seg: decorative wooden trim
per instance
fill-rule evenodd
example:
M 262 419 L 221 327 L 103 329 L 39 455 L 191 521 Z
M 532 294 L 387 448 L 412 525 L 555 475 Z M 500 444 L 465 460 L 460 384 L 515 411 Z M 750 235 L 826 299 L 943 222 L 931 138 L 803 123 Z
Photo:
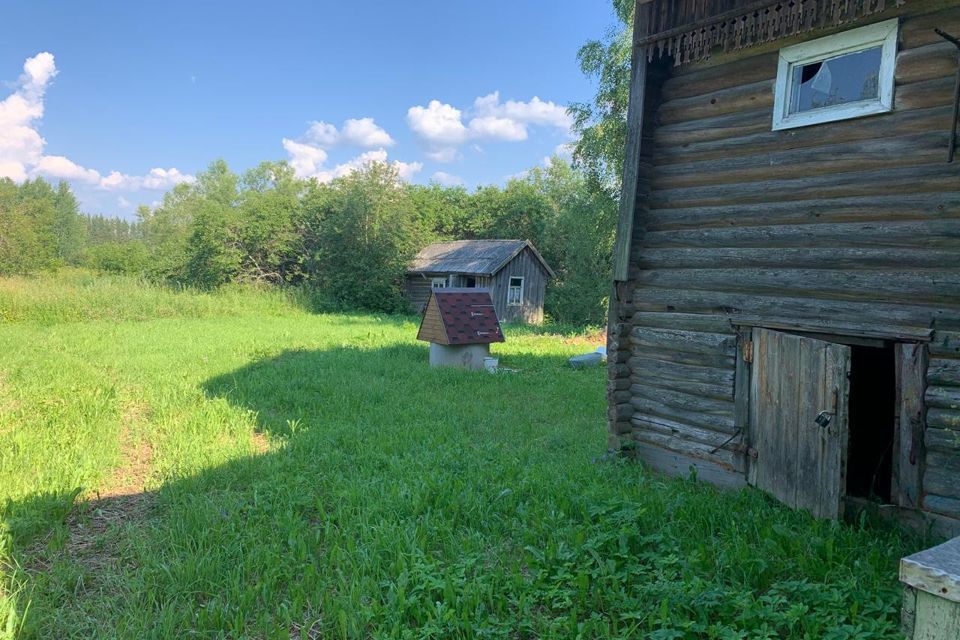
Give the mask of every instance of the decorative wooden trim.
M 709 58 L 712 50 L 720 48 L 725 52 L 742 49 L 777 40 L 816 29 L 834 27 L 883 12 L 890 6 L 901 7 L 907 0 L 763 0 L 709 16 L 711 0 L 674 0 L 670 2 L 657 2 L 653 19 L 661 30 L 637 41 L 638 46 L 646 46 L 648 58 L 672 56 L 675 64 L 679 65 Z M 687 16 L 706 16 L 691 21 Z

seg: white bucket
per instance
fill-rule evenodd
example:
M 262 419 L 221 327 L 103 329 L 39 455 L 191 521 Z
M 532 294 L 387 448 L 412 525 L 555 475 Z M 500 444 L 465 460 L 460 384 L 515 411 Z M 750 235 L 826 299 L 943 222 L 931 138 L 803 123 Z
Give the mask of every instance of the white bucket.
M 484 367 L 488 372 L 493 373 L 497 372 L 498 367 L 499 359 L 495 357 L 484 357 Z

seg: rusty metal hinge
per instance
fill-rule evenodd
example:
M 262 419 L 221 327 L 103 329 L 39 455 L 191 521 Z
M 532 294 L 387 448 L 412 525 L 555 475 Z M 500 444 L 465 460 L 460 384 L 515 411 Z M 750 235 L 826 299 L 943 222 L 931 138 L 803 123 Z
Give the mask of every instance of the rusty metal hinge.
M 731 448 L 735 453 L 743 454 L 753 459 L 758 459 L 758 451 L 754 448 L 749 446 L 742 443 L 738 443 Z
M 749 363 L 753 363 L 753 342 L 750 340 L 742 342 L 742 355 L 744 362 Z

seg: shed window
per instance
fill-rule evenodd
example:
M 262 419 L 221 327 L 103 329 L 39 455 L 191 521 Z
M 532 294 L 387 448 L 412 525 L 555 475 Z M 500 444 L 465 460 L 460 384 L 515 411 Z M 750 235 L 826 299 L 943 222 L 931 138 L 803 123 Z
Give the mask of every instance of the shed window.
M 840 120 L 891 111 L 892 106 L 898 21 L 894 19 L 781 49 L 775 91 L 773 129 L 778 130 Z
M 442 289 L 447 287 L 447 279 L 443 277 L 434 277 L 431 281 L 431 289 Z
M 524 279 L 521 277 L 511 277 L 509 281 L 507 300 L 507 304 L 511 306 L 519 306 L 522 304 L 523 294 L 523 285 Z

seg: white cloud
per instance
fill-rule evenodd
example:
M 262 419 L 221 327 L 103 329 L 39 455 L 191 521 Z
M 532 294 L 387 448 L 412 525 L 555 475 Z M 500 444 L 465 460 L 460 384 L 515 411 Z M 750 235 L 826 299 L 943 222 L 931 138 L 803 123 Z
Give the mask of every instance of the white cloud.
M 104 177 L 96 170 L 84 167 L 64 156 L 43 154 L 46 143 L 38 131 L 38 125 L 44 114 L 44 95 L 57 71 L 54 56 L 48 52 L 42 52 L 24 61 L 23 72 L 16 82 L 14 92 L 0 102 L 0 176 L 22 181 L 31 176 L 44 176 L 95 185 L 104 189 L 164 189 L 182 181 L 193 181 L 193 176 L 184 174 L 175 168 L 168 169 L 154 168 L 145 176 L 128 176 L 115 171 Z
M 467 114 L 452 105 L 432 99 L 426 107 L 417 105 L 408 109 L 407 118 L 409 127 L 425 144 L 427 157 L 438 162 L 451 162 L 459 157 L 458 148 L 470 140 L 488 140 L 517 142 L 529 139 L 529 126 L 543 126 L 558 129 L 568 136 L 572 122 L 564 107 L 534 97 L 528 102 L 510 100 L 501 104 L 498 91 L 475 99 L 472 109 Z M 465 116 L 469 118 L 464 125 Z
M 572 125 L 572 119 L 567 113 L 565 108 L 551 101 L 547 102 L 535 96 L 528 102 L 508 100 L 504 103 L 500 103 L 498 91 L 478 98 L 474 101 L 474 109 L 478 116 L 492 116 L 506 118 L 519 123 L 549 126 L 568 131 Z
M 195 177 L 191 175 L 182 173 L 176 168 L 165 169 L 161 168 L 153 168 L 144 176 L 133 176 L 114 171 L 99 180 L 99 187 L 106 190 L 121 190 L 134 191 L 142 189 L 157 190 L 165 190 L 184 182 L 191 183 L 195 181 Z
M 469 131 L 462 123 L 462 112 L 451 105 L 442 103 L 437 100 L 431 100 L 427 107 L 415 106 L 408 109 L 407 120 L 410 127 L 416 134 L 433 144 L 440 145 L 460 145 L 469 138 Z
M 27 177 L 26 171 L 22 163 L 14 161 L 0 161 L 0 178 L 9 178 L 17 182 L 24 181 Z
M 335 125 L 322 121 L 312 121 L 304 137 L 307 142 L 319 147 L 329 147 L 337 145 L 359 147 L 363 148 L 388 147 L 396 144 L 388 132 L 374 122 L 374 118 L 367 117 L 356 119 L 347 119 L 339 131 Z
M 464 184 L 464 180 L 458 176 L 441 171 L 437 171 L 431 175 L 431 180 L 443 186 L 456 186 Z
M 30 172 L 34 174 L 55 178 L 85 182 L 91 184 L 99 184 L 101 178 L 99 172 L 82 167 L 63 156 L 42 156 Z
M 0 102 L 0 177 L 9 177 L 15 180 L 22 180 L 27 177 L 28 168 L 40 162 L 45 142 L 37 130 L 37 122 L 42 118 L 44 111 L 43 96 L 56 72 L 54 56 L 46 51 L 26 60 L 23 66 L 23 72 L 16 83 L 14 92 Z
M 371 118 L 346 119 L 341 129 L 322 121 L 314 121 L 300 140 L 283 138 L 282 143 L 296 175 L 302 178 L 314 178 L 323 183 L 348 175 L 372 162 L 381 162 L 389 164 L 396 169 L 402 179 L 409 180 L 422 169 L 422 163 L 416 162 L 389 161 L 385 147 L 395 144 L 393 138 Z M 328 149 L 335 146 L 378 147 L 364 152 L 348 161 L 327 168 Z
M 287 138 L 282 138 L 282 144 L 284 148 L 290 156 L 290 163 L 297 175 L 303 177 L 314 175 L 318 170 L 326 161 L 328 156 L 326 151 L 318 147 L 311 144 L 297 142 Z
M 416 174 L 422 170 L 422 163 L 416 162 L 388 161 L 388 155 L 386 149 L 379 149 L 365 152 L 344 163 L 337 165 L 332 169 L 319 171 L 308 177 L 313 177 L 322 183 L 327 183 L 337 178 L 344 177 L 372 163 L 386 163 L 396 169 L 401 179 L 408 181 Z
M 360 119 L 349 119 L 345 121 L 341 134 L 343 141 L 348 144 L 363 147 L 388 147 L 394 145 L 394 140 L 387 132 L 376 124 L 373 118 L 362 118 Z
M 131 202 L 122 196 L 117 197 L 117 206 L 123 209 L 128 209 L 132 206 Z
M 316 145 L 325 146 L 331 146 L 336 144 L 339 140 L 339 133 L 337 129 L 334 125 L 321 121 L 310 122 L 310 126 L 305 136 L 308 141 Z

